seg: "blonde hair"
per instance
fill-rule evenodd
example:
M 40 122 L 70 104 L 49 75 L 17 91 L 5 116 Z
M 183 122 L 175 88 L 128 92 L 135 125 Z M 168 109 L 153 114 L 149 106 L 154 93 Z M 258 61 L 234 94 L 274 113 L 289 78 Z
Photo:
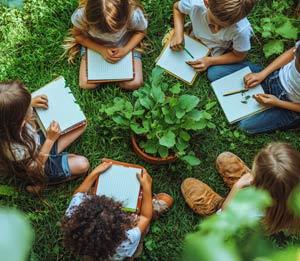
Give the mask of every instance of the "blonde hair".
M 293 233 L 300 233 L 300 218 L 293 214 L 288 205 L 289 199 L 292 192 L 300 183 L 300 177 L 299 173 L 300 167 L 300 153 L 292 148 L 290 145 L 283 143 L 271 143 L 259 152 L 255 158 L 253 166 L 254 180 L 253 185 L 269 192 L 273 201 L 273 205 L 267 209 L 263 222 L 268 233 L 273 234 L 283 230 L 286 230 Z
M 115 33 L 124 28 L 128 26 L 131 17 L 134 10 L 137 8 L 143 9 L 142 5 L 136 0 L 80 0 L 79 7 L 85 7 L 84 16 L 84 23 L 83 27 L 85 27 L 87 32 L 90 27 L 95 28 L 103 33 Z M 68 56 L 68 61 L 73 62 L 75 57 L 80 51 L 79 46 L 74 37 L 76 34 L 76 30 L 72 29 L 70 31 L 71 36 L 70 36 L 65 39 L 63 47 L 64 47 Z
M 255 0 L 208 0 L 208 2 L 209 8 L 214 16 L 219 20 L 230 25 L 237 23 L 239 21 L 244 18 L 248 16 L 252 10 L 255 4 Z

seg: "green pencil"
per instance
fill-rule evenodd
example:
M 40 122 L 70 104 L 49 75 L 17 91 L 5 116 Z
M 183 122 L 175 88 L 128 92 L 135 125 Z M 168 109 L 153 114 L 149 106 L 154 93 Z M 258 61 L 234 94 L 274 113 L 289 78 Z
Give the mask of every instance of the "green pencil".
M 190 55 L 193 60 L 194 58 L 194 56 L 184 47 L 183 46 L 184 51 L 186 51 L 189 55 L 189 57 Z

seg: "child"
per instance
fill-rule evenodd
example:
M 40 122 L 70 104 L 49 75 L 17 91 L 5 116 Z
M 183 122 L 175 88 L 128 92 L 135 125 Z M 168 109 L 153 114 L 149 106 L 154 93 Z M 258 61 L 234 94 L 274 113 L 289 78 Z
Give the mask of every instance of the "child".
M 225 183 L 232 189 L 225 200 L 205 184 L 200 181 L 193 178 L 186 179 L 182 184 L 181 189 L 184 197 L 189 206 L 197 213 L 201 215 L 209 215 L 226 206 L 237 192 L 243 188 L 251 185 L 269 192 L 273 200 L 273 205 L 267 209 L 265 215 L 262 215 L 263 220 L 266 230 L 270 235 L 285 230 L 288 232 L 300 233 L 300 218 L 293 214 L 288 207 L 289 198 L 292 192 L 300 183 L 300 177 L 299 173 L 300 163 L 300 153 L 294 150 L 290 145 L 282 143 L 272 143 L 264 148 L 256 155 L 251 171 L 240 158 L 229 152 L 222 153 L 216 160 L 216 166 Z
M 193 29 L 191 35 L 198 39 L 211 49 L 211 57 L 206 57 L 193 61 L 187 62 L 198 72 L 208 70 L 208 80 L 214 81 L 238 70 L 248 65 L 244 60 L 251 47 L 250 37 L 251 39 L 252 29 L 250 24 L 246 17 L 251 12 L 256 0 L 182 0 L 175 3 L 173 8 L 174 18 L 174 33 L 169 46 L 175 51 L 183 50 L 184 44 L 184 21 L 186 14 L 190 17 Z M 255 67 L 251 70 L 255 72 L 260 69 Z
M 245 77 L 245 84 L 246 88 L 252 88 L 261 83 L 266 94 L 259 94 L 254 97 L 260 104 L 272 107 L 274 107 L 259 114 L 253 116 L 240 122 L 240 127 L 247 132 L 253 134 L 273 131 L 279 129 L 285 129 L 300 128 L 300 41 L 297 42 L 296 48 L 292 48 L 273 61 L 272 63 L 259 73 L 251 73 Z
M 142 237 L 147 233 L 153 214 L 152 204 L 154 203 L 154 211 L 160 214 L 172 207 L 173 200 L 169 195 L 162 193 L 156 195 L 155 199 L 152 199 L 152 179 L 145 169 L 142 175 L 137 175 L 143 191 L 142 207 L 139 216 L 122 211 L 122 204 L 107 197 L 88 194 L 100 174 L 110 167 L 111 163 L 105 162 L 95 168 L 76 191 L 63 219 L 62 226 L 65 247 L 77 255 L 84 256 L 90 260 L 122 260 L 128 257 L 138 256 L 142 245 Z
M 108 62 L 114 63 L 120 60 L 131 51 L 134 50 L 134 69 L 135 75 L 133 80 L 129 81 L 120 82 L 120 87 L 124 89 L 131 90 L 138 89 L 143 83 L 141 53 L 135 49 L 145 36 L 148 23 L 144 15 L 142 7 L 136 0 L 86 0 L 76 9 L 71 18 L 72 23 L 75 27 L 71 30 L 77 43 L 83 46 L 82 56 L 80 68 L 79 84 L 81 88 L 88 89 L 96 88 L 98 84 L 92 84 L 87 82 L 86 48 L 89 48 L 100 53 Z
M 41 131 L 37 132 L 32 119 L 33 115 L 32 107 L 47 109 L 48 103 L 46 96 L 38 96 L 32 99 L 30 94 L 22 83 L 15 81 L 14 82 L 0 83 L 0 174 L 13 175 L 24 179 L 31 184 L 27 189 L 30 192 L 39 192 L 45 183 L 56 183 L 68 180 L 87 173 L 89 166 L 88 160 L 84 157 L 61 152 L 80 136 L 84 132 L 86 125 L 62 136 L 60 134 L 60 129 L 58 123 L 53 121 L 47 131 L 46 138 Z

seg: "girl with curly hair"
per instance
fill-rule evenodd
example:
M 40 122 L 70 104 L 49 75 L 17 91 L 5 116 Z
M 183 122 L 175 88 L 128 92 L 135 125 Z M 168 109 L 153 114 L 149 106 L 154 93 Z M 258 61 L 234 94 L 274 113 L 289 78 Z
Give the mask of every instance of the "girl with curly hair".
M 81 50 L 82 57 L 80 67 L 79 84 L 81 88 L 88 89 L 96 88 L 97 84 L 87 83 L 87 67 L 86 48 L 91 49 L 101 54 L 105 60 L 111 63 L 116 63 L 133 50 L 134 52 L 134 69 L 135 75 L 133 80 L 118 83 L 122 89 L 133 90 L 139 88 L 143 83 L 142 65 L 141 58 L 141 53 L 135 49 L 146 35 L 146 31 L 148 24 L 147 19 L 145 18 L 142 6 L 135 0 L 82 0 L 72 16 L 71 19 L 73 26 L 71 30 L 72 37 L 66 39 L 65 46 L 69 55 L 69 61 L 73 61 L 76 54 Z
M 88 194 L 101 173 L 108 169 L 111 165 L 111 163 L 106 162 L 101 164 L 93 170 L 75 192 L 68 208 L 62 222 L 63 239 L 65 247 L 75 254 L 83 257 L 87 260 L 122 260 L 128 257 L 138 256 L 141 253 L 143 236 L 147 233 L 151 221 L 154 215 L 158 216 L 160 214 L 167 211 L 173 205 L 173 198 L 164 193 L 159 193 L 152 199 L 152 179 L 145 169 L 142 175 L 137 175 L 142 188 L 143 195 L 141 211 L 139 215 L 129 213 L 122 211 L 122 203 L 107 197 Z
M 47 97 L 43 95 L 32 98 L 30 94 L 23 84 L 17 81 L 0 83 L 0 171 L 1 175 L 14 176 L 21 178 L 31 185 L 26 186 L 27 192 L 40 192 L 42 188 L 45 184 L 54 184 L 69 180 L 87 173 L 89 166 L 89 162 L 85 157 L 72 154 L 68 154 L 62 151 L 79 137 L 85 131 L 85 126 L 82 127 L 63 135 L 60 134 L 60 128 L 58 123 L 53 121 L 49 127 L 45 137 L 41 131 L 36 131 L 34 120 L 33 107 L 47 109 L 48 105 Z

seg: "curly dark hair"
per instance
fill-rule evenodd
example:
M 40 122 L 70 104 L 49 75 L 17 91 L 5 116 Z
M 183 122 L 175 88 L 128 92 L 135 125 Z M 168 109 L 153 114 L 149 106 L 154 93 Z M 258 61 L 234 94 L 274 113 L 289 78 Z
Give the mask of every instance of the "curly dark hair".
M 62 221 L 62 227 L 64 246 L 73 253 L 80 256 L 87 256 L 99 260 L 104 260 L 114 255 L 117 247 L 126 239 L 126 230 L 130 229 L 134 224 L 133 216 L 123 211 L 122 210 L 122 204 L 113 200 L 113 199 L 103 196 L 90 195 L 84 199 L 84 200 L 79 206 L 75 208 L 71 216 L 65 216 Z

